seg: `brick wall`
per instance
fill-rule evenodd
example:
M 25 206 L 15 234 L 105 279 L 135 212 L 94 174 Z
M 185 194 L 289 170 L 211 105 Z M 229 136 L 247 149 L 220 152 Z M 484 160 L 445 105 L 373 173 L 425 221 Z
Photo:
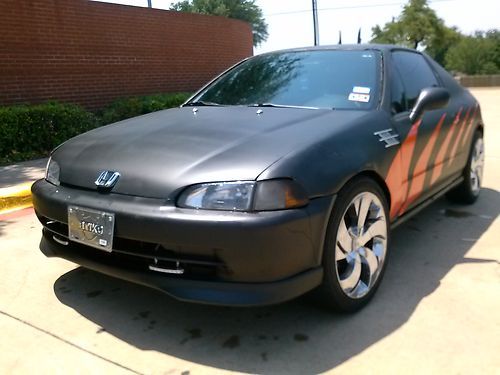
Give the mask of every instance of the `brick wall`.
M 239 60 L 252 54 L 252 35 L 250 25 L 241 21 L 224 18 L 80 0 L 0 0 L 0 105 L 23 103 L 34 103 L 55 100 L 77 103 L 89 108 L 99 108 L 118 97 L 164 92 L 194 91 L 215 75 Z

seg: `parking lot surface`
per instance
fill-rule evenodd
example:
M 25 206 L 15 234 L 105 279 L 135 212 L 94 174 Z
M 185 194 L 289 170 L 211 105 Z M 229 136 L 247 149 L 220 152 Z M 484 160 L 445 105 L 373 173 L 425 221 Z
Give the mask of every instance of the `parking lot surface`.
M 478 202 L 471 206 L 454 205 L 441 199 L 395 230 L 385 279 L 373 301 L 362 311 L 354 315 L 337 315 L 323 309 L 306 297 L 277 306 L 257 308 L 224 308 L 182 303 L 158 292 L 83 269 L 61 259 L 47 259 L 38 250 L 41 228 L 31 209 L 0 217 L 0 373 L 109 373 L 186 374 L 238 372 L 284 374 L 325 373 L 438 373 L 487 374 L 500 373 L 500 219 L 500 109 L 496 106 L 500 99 L 500 89 L 477 89 L 472 91 L 480 101 L 486 126 L 486 166 L 484 188 Z

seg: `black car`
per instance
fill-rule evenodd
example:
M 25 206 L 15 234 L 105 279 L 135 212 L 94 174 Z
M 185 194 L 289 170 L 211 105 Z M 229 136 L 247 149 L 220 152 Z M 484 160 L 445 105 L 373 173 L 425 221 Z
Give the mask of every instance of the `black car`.
M 324 301 L 340 311 L 353 311 L 363 306 L 374 294 L 381 281 L 386 264 L 390 230 L 444 193 L 461 202 L 473 203 L 479 195 L 484 162 L 482 119 L 477 101 L 440 66 L 425 54 L 395 46 L 377 45 L 336 46 L 288 50 L 260 55 L 242 61 L 204 87 L 179 108 L 161 111 L 102 127 L 71 139 L 52 152 L 45 179 L 37 181 L 32 188 L 34 208 L 44 228 L 40 248 L 45 255 L 62 257 L 85 267 L 161 290 L 180 300 L 227 305 L 256 305 L 280 303 L 317 288 Z

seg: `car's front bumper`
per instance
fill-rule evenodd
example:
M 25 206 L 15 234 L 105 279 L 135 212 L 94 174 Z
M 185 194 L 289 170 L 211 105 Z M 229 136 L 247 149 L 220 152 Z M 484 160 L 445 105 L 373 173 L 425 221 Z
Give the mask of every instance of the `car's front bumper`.
M 334 197 L 316 198 L 306 207 L 301 209 L 254 213 L 220 212 L 184 209 L 178 208 L 158 199 L 144 198 L 113 194 L 107 194 L 67 187 L 57 187 L 41 179 L 33 185 L 32 192 L 35 211 L 44 226 L 43 236 L 40 247 L 44 255 L 62 257 L 86 267 L 124 279 L 159 289 L 179 299 L 206 303 L 234 305 L 254 305 L 278 303 L 295 297 L 319 285 L 322 279 L 321 257 L 325 231 Z M 115 214 L 114 250 L 109 253 L 69 241 L 67 237 L 67 210 L 69 204 L 109 212 Z M 149 266 L 155 264 L 159 258 L 161 268 L 165 265 L 177 265 L 188 271 L 182 275 L 165 274 L 150 270 Z

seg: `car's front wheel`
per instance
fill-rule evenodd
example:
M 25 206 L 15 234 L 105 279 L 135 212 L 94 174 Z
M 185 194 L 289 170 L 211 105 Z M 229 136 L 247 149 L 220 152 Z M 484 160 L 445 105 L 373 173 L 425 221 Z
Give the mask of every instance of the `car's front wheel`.
M 323 282 L 319 290 L 322 295 L 322 301 L 337 311 L 346 312 L 353 312 L 363 307 L 373 296 L 381 281 L 385 269 L 389 239 L 389 229 L 388 206 L 385 196 L 379 185 L 370 178 L 362 177 L 348 183 L 339 193 L 329 222 L 324 249 L 323 264 L 325 274 Z

